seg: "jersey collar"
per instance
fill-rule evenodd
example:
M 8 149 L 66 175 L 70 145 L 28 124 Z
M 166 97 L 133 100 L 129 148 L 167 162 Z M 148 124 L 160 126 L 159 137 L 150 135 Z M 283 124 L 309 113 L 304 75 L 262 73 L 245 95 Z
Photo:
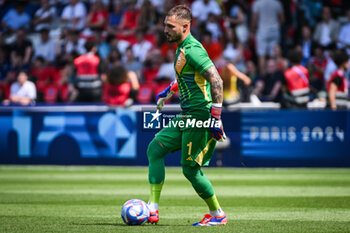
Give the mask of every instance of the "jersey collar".
M 192 36 L 192 35 L 190 32 L 189 34 L 178 46 L 178 47 L 182 47 L 183 45 L 187 43 L 188 39 L 189 41 Z

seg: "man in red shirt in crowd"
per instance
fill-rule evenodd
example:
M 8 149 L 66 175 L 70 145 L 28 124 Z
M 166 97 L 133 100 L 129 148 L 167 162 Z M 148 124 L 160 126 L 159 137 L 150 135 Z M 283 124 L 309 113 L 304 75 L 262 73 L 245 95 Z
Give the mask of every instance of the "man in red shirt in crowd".
M 340 109 L 346 109 L 347 107 L 348 89 L 348 85 L 347 80 L 345 76 L 345 73 L 348 68 L 348 61 L 349 57 L 346 52 L 347 51 L 341 50 L 337 50 L 334 55 L 334 61 L 337 66 L 338 69 L 332 74 L 327 84 L 327 88 L 329 100 L 329 104 L 330 106 L 333 110 Z
M 290 52 L 289 58 L 292 63 L 294 65 L 284 72 L 285 80 L 285 85 L 284 89 L 285 89 L 283 96 L 282 106 L 288 108 L 306 108 L 309 100 L 309 95 L 310 91 L 309 86 L 309 76 L 308 71 L 305 67 L 300 64 L 303 58 L 302 51 L 295 49 Z
M 97 49 L 93 42 L 89 41 L 85 43 L 86 52 L 88 50 L 87 54 L 84 54 L 78 57 L 74 60 L 74 64 L 76 69 L 76 80 L 75 85 L 78 91 L 78 96 L 76 100 L 78 102 L 100 102 L 102 94 L 102 82 L 99 74 L 100 58 L 96 55 Z

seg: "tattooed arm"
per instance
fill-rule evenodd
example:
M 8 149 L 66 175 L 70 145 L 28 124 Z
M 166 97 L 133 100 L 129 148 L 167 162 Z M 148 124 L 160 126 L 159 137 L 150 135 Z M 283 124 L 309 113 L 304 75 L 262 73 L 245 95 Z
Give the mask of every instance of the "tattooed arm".
M 213 66 L 207 70 L 202 74 L 205 79 L 211 84 L 211 90 L 212 102 L 215 103 L 221 104 L 223 101 L 223 82 L 215 66 Z
M 213 138 L 218 141 L 222 141 L 226 139 L 226 136 L 224 132 L 222 123 L 221 122 L 221 116 L 223 97 L 223 82 L 215 66 L 213 66 L 210 68 L 202 74 L 203 76 L 211 85 L 212 105 L 210 109 L 211 119 L 215 121 L 215 122 L 219 122 L 219 125 L 211 126 L 210 129 Z

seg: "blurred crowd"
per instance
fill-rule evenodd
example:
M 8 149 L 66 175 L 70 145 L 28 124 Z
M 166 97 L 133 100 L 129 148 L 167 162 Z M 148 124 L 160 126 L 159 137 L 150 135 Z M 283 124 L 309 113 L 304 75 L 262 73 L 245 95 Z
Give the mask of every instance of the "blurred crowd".
M 156 94 L 168 86 L 170 82 L 176 78 L 173 67 L 176 45 L 167 43 L 163 31 L 164 16 L 171 7 L 178 4 L 186 4 L 192 9 L 193 19 L 191 32 L 202 43 L 224 79 L 224 92 L 225 106 L 239 102 L 278 102 L 288 107 L 286 94 L 291 94 L 288 69 L 296 65 L 295 74 L 307 79 L 307 102 L 316 101 L 327 104 L 331 77 L 340 67 L 334 60 L 334 56 L 342 51 L 350 55 L 350 1 L 344 0 L 142 0 L 64 0 L 12 1 L 0 0 L 0 99 L 3 104 L 66 103 L 76 102 L 95 103 L 104 102 L 111 105 L 127 106 L 135 103 L 146 104 L 154 102 Z M 348 65 L 343 67 L 345 80 L 349 77 Z M 247 79 L 237 76 L 233 69 L 246 74 Z M 177 101 L 175 96 L 170 101 Z

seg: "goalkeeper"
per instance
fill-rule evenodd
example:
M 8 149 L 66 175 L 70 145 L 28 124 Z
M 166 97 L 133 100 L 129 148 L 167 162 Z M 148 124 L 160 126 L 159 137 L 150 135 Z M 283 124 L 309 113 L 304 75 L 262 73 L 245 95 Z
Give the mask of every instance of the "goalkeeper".
M 158 205 L 163 184 L 165 177 L 164 157 L 170 152 L 181 150 L 182 157 L 181 162 L 184 176 L 190 181 L 193 187 L 198 194 L 206 203 L 209 209 L 210 213 L 205 215 L 201 221 L 192 225 L 199 226 L 209 226 L 226 224 L 227 220 L 226 216 L 220 206 L 211 183 L 201 170 L 201 166 L 208 166 L 215 148 L 216 141 L 225 140 L 225 134 L 223 130 L 220 118 L 223 98 L 223 82 L 216 69 L 202 45 L 191 35 L 190 30 L 192 18 L 191 10 L 187 6 L 179 5 L 171 9 L 166 16 L 164 23 L 165 27 L 164 31 L 168 41 L 177 43 L 177 48 L 174 66 L 178 82 L 174 82 L 166 89 L 157 96 L 157 107 L 160 111 L 165 101 L 178 89 L 180 97 L 182 112 L 181 116 L 176 117 L 171 121 L 186 121 L 186 119 L 204 122 L 209 119 L 216 122 L 208 127 L 179 127 L 181 124 L 164 128 L 156 134 L 154 139 L 150 143 L 147 152 L 149 163 L 149 179 L 151 190 L 150 199 L 148 205 L 150 209 L 150 217 L 148 221 L 156 224 L 159 220 Z

